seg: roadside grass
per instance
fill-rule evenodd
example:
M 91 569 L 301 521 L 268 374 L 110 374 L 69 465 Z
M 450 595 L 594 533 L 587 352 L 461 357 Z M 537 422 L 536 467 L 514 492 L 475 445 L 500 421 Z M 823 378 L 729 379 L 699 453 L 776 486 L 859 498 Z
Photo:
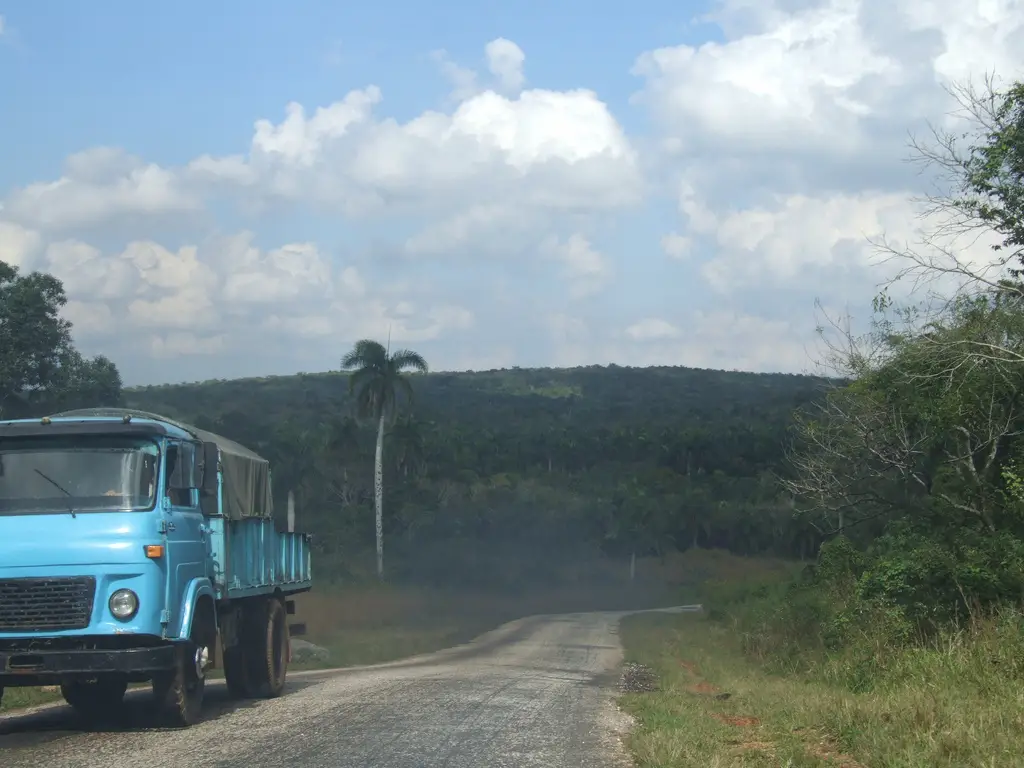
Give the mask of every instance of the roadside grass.
M 1019 614 L 982 621 L 969 629 L 946 633 L 925 647 L 859 646 L 805 663 L 802 669 L 785 669 L 748 656 L 749 638 L 728 623 L 697 616 L 640 615 L 623 621 L 622 636 L 628 661 L 651 667 L 658 681 L 659 691 L 624 694 L 621 706 L 637 719 L 630 745 L 640 768 L 700 766 L 820 766 L 917 768 L 955 766 L 1020 766 L 1024 757 L 1024 697 L 1021 670 L 1024 647 L 1024 627 Z
M 36 687 L 28 688 L 9 688 L 5 690 L 0 707 L 0 712 L 5 712 L 32 707 L 62 699 L 59 690 L 53 687 L 40 688 Z

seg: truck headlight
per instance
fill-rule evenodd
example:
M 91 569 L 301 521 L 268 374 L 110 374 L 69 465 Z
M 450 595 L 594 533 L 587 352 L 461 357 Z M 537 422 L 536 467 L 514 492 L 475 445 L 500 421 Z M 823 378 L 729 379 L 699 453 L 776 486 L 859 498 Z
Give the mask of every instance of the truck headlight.
M 133 591 L 129 589 L 119 589 L 112 594 L 109 600 L 109 607 L 112 614 L 118 619 L 124 621 L 129 620 L 134 617 L 138 610 L 139 606 L 139 600 L 137 594 Z

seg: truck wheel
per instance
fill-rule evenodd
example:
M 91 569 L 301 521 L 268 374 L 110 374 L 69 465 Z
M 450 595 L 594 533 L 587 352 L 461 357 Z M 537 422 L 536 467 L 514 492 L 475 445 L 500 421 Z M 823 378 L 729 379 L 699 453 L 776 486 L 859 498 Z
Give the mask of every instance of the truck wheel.
M 229 695 L 235 698 L 248 698 L 250 694 L 250 683 L 245 648 L 243 644 L 239 644 L 225 649 L 223 653 L 224 675 Z
M 176 650 L 175 668 L 171 671 L 161 673 L 153 678 L 153 692 L 164 719 L 173 727 L 186 727 L 196 724 L 201 718 L 205 686 L 205 667 L 208 662 L 211 644 L 204 621 L 198 620 L 192 627 L 191 640 L 177 645 Z
M 252 644 L 248 649 L 250 678 L 254 695 L 264 698 L 271 698 L 280 696 L 284 689 L 290 653 L 290 644 L 286 613 L 283 603 L 277 599 L 273 599 L 262 605 L 259 615 L 262 619 L 256 626 L 262 625 L 258 635 L 254 635 Z
M 64 699 L 77 713 L 90 719 L 96 719 L 110 714 L 121 706 L 127 689 L 127 681 L 122 678 L 111 676 L 88 681 L 71 681 L 61 684 L 60 689 Z

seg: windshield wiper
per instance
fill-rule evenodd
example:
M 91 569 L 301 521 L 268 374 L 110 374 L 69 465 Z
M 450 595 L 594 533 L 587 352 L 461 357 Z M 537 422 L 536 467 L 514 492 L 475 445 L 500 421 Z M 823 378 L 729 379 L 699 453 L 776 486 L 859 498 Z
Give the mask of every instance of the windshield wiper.
M 46 480 L 68 497 L 71 498 L 72 494 L 63 487 L 57 482 L 37 468 L 33 468 L 35 472 Z M 68 510 L 72 517 L 76 518 L 76 513 L 72 506 L 68 504 Z

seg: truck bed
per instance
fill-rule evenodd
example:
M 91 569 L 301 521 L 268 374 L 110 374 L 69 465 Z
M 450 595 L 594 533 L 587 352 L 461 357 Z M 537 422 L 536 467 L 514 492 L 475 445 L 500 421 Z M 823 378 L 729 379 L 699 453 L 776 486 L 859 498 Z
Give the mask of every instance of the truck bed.
M 232 520 L 221 517 L 211 521 L 213 530 L 212 540 L 216 565 L 216 584 L 219 599 L 234 599 L 270 593 L 279 590 L 286 594 L 308 591 L 312 586 L 310 538 L 307 534 L 280 532 L 276 528 L 272 519 L 248 518 Z

